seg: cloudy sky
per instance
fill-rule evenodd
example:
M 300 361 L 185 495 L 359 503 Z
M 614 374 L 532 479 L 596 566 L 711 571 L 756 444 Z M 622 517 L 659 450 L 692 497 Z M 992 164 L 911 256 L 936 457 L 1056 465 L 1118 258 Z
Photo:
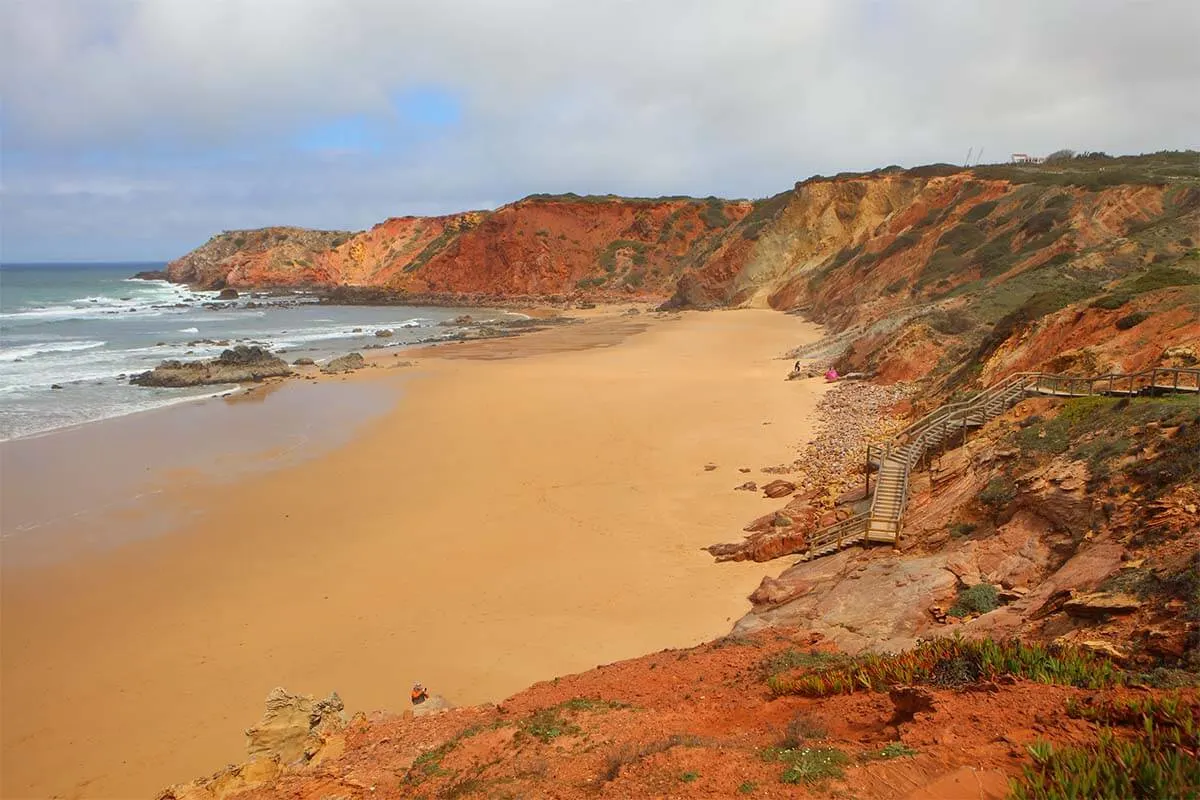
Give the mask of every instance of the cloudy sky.
M 1122 153 L 1196 147 L 1200 123 L 1200 2 L 1165 0 L 398 0 L 0 0 L 0 137 L 0 259 L 41 260 L 165 259 L 181 254 L 220 230 L 278 224 L 360 229 L 390 216 L 493 207 L 534 192 L 766 196 L 814 173 L 966 159 L 968 148 L 983 148 L 985 161 L 1067 147 Z

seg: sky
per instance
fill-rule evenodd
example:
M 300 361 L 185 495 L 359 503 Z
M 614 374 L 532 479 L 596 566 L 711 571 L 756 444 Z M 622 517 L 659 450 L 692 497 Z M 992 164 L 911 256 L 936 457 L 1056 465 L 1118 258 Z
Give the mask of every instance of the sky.
M 163 260 L 176 257 L 223 230 L 281 224 L 359 231 L 392 216 L 493 208 L 534 192 L 759 197 L 772 195 L 813 174 L 965 160 L 970 148 L 988 162 L 1065 148 L 1125 153 L 1197 147 L 1200 130 L 1200 3 L 1188 0 L 390 0 L 0 0 L 0 261 Z

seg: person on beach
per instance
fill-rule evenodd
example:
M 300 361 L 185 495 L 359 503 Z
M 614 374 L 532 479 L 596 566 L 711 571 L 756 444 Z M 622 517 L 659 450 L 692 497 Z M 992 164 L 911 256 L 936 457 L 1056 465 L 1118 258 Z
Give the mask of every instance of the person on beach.
M 414 706 L 425 702 L 428 698 L 427 690 L 419 682 L 414 684 L 411 693 L 411 701 Z
M 825 378 L 827 382 L 833 382 L 838 380 L 839 376 L 835 368 L 831 367 L 825 374 Z

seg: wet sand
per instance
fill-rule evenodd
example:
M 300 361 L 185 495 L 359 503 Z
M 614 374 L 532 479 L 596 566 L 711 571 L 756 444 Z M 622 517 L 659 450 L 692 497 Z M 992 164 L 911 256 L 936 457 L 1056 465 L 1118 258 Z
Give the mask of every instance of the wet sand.
M 500 699 L 533 682 L 664 648 L 686 646 L 723 634 L 749 606 L 745 598 L 768 570 L 758 564 L 715 564 L 699 547 L 739 536 L 742 524 L 778 504 L 732 487 L 762 476 L 758 468 L 788 461 L 805 438 L 821 386 L 785 380 L 784 350 L 818 337 L 817 329 L 793 317 L 764 310 L 685 314 L 681 318 L 605 317 L 512 339 L 444 346 L 417 354 L 416 369 L 367 370 L 344 383 L 389 387 L 399 397 L 391 409 L 358 425 L 348 440 L 320 453 L 216 483 L 204 470 L 183 470 L 137 507 L 107 519 L 121 543 L 112 547 L 76 546 L 62 533 L 53 559 L 22 558 L 33 537 L 5 538 L 2 597 L 3 796 L 140 797 L 244 758 L 242 730 L 256 719 L 272 686 L 321 695 L 338 690 L 351 711 L 402 707 L 414 679 L 461 704 Z M 126 536 L 120 531 L 171 509 L 189 510 L 167 535 Z M 136 462 L 140 436 L 127 434 L 122 462 Z M 101 471 L 105 454 L 89 451 L 76 456 Z M 223 433 L 207 429 L 189 432 L 199 442 Z

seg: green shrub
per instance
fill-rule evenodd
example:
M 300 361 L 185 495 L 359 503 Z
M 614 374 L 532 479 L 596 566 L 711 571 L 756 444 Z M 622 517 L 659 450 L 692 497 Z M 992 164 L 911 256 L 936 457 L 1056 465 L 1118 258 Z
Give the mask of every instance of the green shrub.
M 1001 508 L 1008 505 L 1016 496 L 1016 486 L 1010 478 L 1003 476 L 992 478 L 978 496 L 980 502 L 993 507 Z
M 1139 294 L 1163 288 L 1200 284 L 1200 276 L 1187 270 L 1173 267 L 1164 267 L 1154 266 L 1147 273 L 1121 285 L 1130 293 Z
M 625 249 L 634 250 L 633 260 L 637 263 L 638 257 L 642 257 L 641 263 L 644 263 L 644 252 L 648 246 L 641 241 L 617 239 L 609 243 L 601 253 L 599 257 L 599 263 L 607 273 L 613 274 L 616 270 L 616 256 L 618 251 Z
M 1200 746 L 1200 725 L 1192 709 L 1178 696 L 1127 700 L 1102 700 L 1098 703 L 1074 702 L 1068 704 L 1068 714 L 1101 723 L 1096 740 L 1086 745 L 1057 748 L 1046 742 L 1036 742 L 1027 748 L 1035 763 L 1024 768 L 1022 777 L 1010 783 L 1010 797 L 1016 800 L 1058 800 L 1062 798 L 1195 798 L 1200 792 L 1200 760 L 1194 756 Z
M 885 259 L 897 253 L 910 248 L 919 243 L 921 237 L 915 233 L 910 231 L 904 233 L 897 237 L 882 250 L 879 257 Z
M 994 586 L 985 583 L 981 583 L 961 590 L 954 606 L 947 612 L 950 616 L 963 617 L 971 613 L 982 614 L 990 612 L 998 606 L 998 592 Z
M 908 279 L 903 277 L 885 286 L 884 292 L 889 295 L 894 294 L 905 288 L 908 284 Z
M 576 697 L 559 704 L 557 708 L 573 711 L 601 711 L 633 708 L 629 704 L 621 702 L 587 697 Z
M 560 736 L 578 733 L 580 729 L 561 716 L 556 708 L 545 708 L 535 712 L 520 724 L 521 730 L 545 743 L 550 741 Z
M 1015 443 L 1024 452 L 1041 452 L 1055 454 L 1060 454 L 1066 452 L 1070 445 L 1070 429 L 1071 423 L 1069 418 L 1064 418 L 1061 414 L 1054 419 L 1047 421 L 1040 421 L 1028 425 L 1017 432 L 1015 436 Z
M 787 767 L 780 777 L 781 782 L 791 784 L 811 784 L 832 778 L 840 778 L 844 776 L 844 767 L 851 763 L 851 759 L 841 750 L 831 747 L 817 747 L 819 748 L 785 749 L 773 748 L 763 752 L 763 760 L 785 763 Z
M 1043 206 L 1048 209 L 1058 208 L 1069 205 L 1073 202 L 1073 197 L 1067 193 L 1058 193 L 1047 199 Z
M 1138 325 L 1143 322 L 1151 316 L 1150 312 L 1142 311 L 1137 311 L 1122 317 L 1114 323 L 1115 327 L 1119 330 L 1128 330 Z
M 977 530 L 977 524 L 966 522 L 955 522 L 948 525 L 948 530 L 951 536 L 955 538 L 959 538 L 967 536 Z
M 903 757 L 911 757 L 916 755 L 917 751 L 908 747 L 901 742 L 898 741 L 890 743 L 879 750 L 866 752 L 862 756 L 864 760 L 888 760 Z
M 980 203 L 971 208 L 964 214 L 962 218 L 964 222 L 975 223 L 989 216 L 998 204 L 998 201 L 994 200 Z
M 757 784 L 752 781 L 743 781 L 738 787 L 738 792 L 741 794 L 751 794 L 755 792 L 757 788 Z
M 966 268 L 966 264 L 961 257 L 955 254 L 948 248 L 942 248 L 935 251 L 926 263 L 917 282 L 918 289 L 959 274 Z
M 1013 232 L 1008 232 L 988 241 L 977 249 L 973 256 L 974 263 L 979 266 L 983 275 L 992 275 L 1001 273 L 1008 264 L 1007 260 L 1012 254 L 1012 246 Z
M 1122 294 L 1107 294 L 1098 298 L 1091 303 L 1091 307 L 1106 310 L 1114 310 L 1121 307 L 1130 301 L 1131 296 Z
M 1021 231 L 1029 237 L 1037 237 L 1048 233 L 1056 226 L 1065 219 L 1065 211 L 1060 208 L 1044 209 L 1032 215 L 1021 225 Z
M 865 654 L 840 665 L 789 676 L 778 676 L 769 684 L 774 696 L 794 695 L 821 697 L 864 691 L 884 691 L 898 685 L 925 684 L 952 685 L 966 676 L 973 680 L 990 680 L 1004 674 L 1043 683 L 1097 689 L 1125 683 L 1128 676 L 1103 657 L 1076 648 L 1025 642 L 1017 640 L 966 640 L 959 638 L 940 638 L 921 642 L 912 650 L 892 655 Z
M 966 223 L 961 223 L 942 235 L 937 242 L 937 248 L 947 247 L 956 255 L 961 255 L 973 249 L 983 243 L 986 237 L 982 230 L 976 224 Z
M 827 731 L 821 723 L 805 712 L 801 712 L 792 718 L 788 724 L 781 743 L 782 749 L 801 749 L 808 741 L 821 740 L 827 738 Z
M 975 327 L 975 322 L 959 308 L 948 310 L 937 310 L 926 317 L 927 324 L 937 332 L 953 335 L 964 333 L 971 330 Z
M 763 660 L 758 667 L 761 674 L 768 679 L 780 673 L 800 668 L 826 667 L 832 664 L 842 663 L 849 657 L 840 653 L 829 653 L 812 650 L 807 652 L 792 648 L 775 653 Z
M 708 228 L 725 228 L 733 222 L 724 214 L 723 202 L 715 198 L 709 198 L 706 202 L 703 210 L 700 215 L 701 219 Z
M 680 781 L 687 783 L 695 782 L 700 776 L 699 772 L 691 771 L 684 771 L 679 777 Z

